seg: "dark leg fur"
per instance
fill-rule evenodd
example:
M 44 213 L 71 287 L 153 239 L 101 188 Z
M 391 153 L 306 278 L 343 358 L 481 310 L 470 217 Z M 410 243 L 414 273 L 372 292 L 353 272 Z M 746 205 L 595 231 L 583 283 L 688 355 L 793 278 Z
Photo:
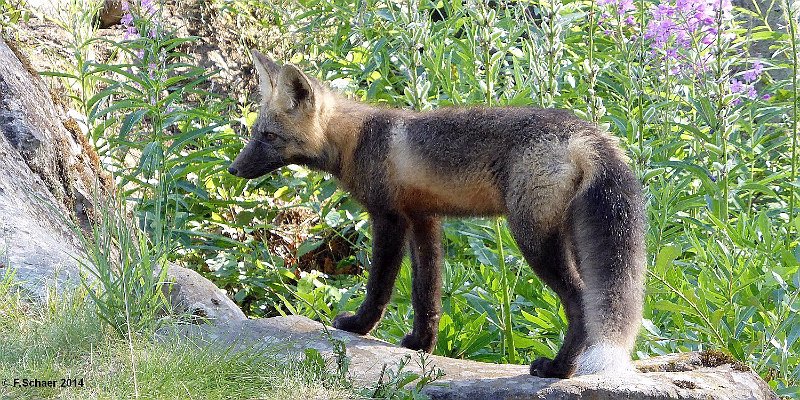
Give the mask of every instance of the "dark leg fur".
M 538 231 L 536 226 L 529 221 L 519 218 L 511 217 L 509 221 L 509 226 L 526 260 L 540 279 L 556 292 L 565 308 L 568 321 L 568 328 L 561 348 L 554 359 L 540 358 L 532 363 L 530 373 L 534 376 L 564 378 L 569 377 L 575 371 L 577 358 L 586 347 L 585 343 L 586 335 L 581 295 L 583 284 L 574 265 L 570 262 L 564 240 L 559 233 L 553 233 L 546 235 Z
M 373 258 L 366 289 L 366 297 L 356 314 L 344 313 L 337 316 L 332 323 L 335 328 L 360 334 L 366 334 L 374 328 L 381 318 L 390 300 L 394 285 L 404 253 L 408 223 L 405 218 L 397 214 L 388 214 L 386 215 L 372 215 L 373 245 Z
M 407 348 L 432 352 L 435 348 L 438 331 L 438 325 L 441 314 L 441 270 L 442 264 L 441 223 L 439 219 L 434 217 L 420 217 L 412 219 L 412 236 L 410 246 L 413 272 L 412 287 L 412 302 L 414 310 L 414 319 L 412 332 L 403 339 L 401 345 Z

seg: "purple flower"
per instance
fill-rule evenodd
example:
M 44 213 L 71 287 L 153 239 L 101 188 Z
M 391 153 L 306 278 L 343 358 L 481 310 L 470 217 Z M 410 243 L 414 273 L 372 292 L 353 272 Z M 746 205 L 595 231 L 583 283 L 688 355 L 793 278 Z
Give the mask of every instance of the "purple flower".
M 141 2 L 141 6 L 143 9 L 145 14 L 149 16 L 151 16 L 155 14 L 156 10 L 154 2 L 154 0 L 142 0 Z
M 735 38 L 734 32 L 723 32 L 720 36 L 718 29 L 731 19 L 731 0 L 658 0 L 657 4 L 650 8 L 651 17 L 644 32 L 644 38 L 649 40 L 653 56 L 661 61 L 674 60 L 670 65 L 671 73 L 678 71 L 686 76 L 693 75 L 695 79 L 702 79 L 702 75 L 708 71 L 715 58 L 712 48 L 718 39 L 729 41 Z M 746 87 L 741 89 L 746 92 Z
M 653 48 L 663 48 L 668 41 L 675 27 L 675 23 L 670 19 L 665 19 L 663 20 L 651 20 L 647 27 L 647 31 L 645 35 L 646 38 L 653 39 Z
M 148 36 L 152 39 L 156 39 L 157 37 L 157 32 L 155 27 L 151 27 L 149 31 L 149 35 Z
M 677 59 L 679 56 L 677 50 L 674 48 L 670 48 L 666 50 L 666 56 L 671 59 Z
M 127 13 L 129 11 L 130 5 L 128 1 L 129 0 L 122 0 L 121 5 L 121 10 Z
M 131 25 L 133 21 L 133 17 L 132 14 L 129 13 L 125 13 L 121 19 L 121 23 L 126 26 L 127 26 Z
M 732 93 L 739 93 L 743 91 L 744 87 L 743 83 L 736 79 L 733 79 L 731 82 L 730 89 Z
M 763 101 L 764 100 L 769 100 L 771 97 L 771 95 L 767 93 L 762 96 Z
M 144 51 L 143 49 L 139 49 L 135 51 L 135 55 L 137 59 L 142 60 L 144 57 Z
M 675 8 L 667 4 L 659 4 L 653 12 L 654 19 L 658 19 L 671 18 L 675 12 Z
M 139 38 L 139 34 L 137 28 L 134 26 L 129 26 L 126 30 L 124 34 L 124 39 L 126 40 L 133 39 L 137 39 Z
M 683 30 L 680 30 L 676 32 L 675 37 L 676 44 L 677 44 L 684 48 L 690 48 L 692 43 L 691 38 L 687 32 Z
M 751 69 L 744 72 L 743 77 L 746 82 L 752 82 L 756 81 L 763 72 L 763 64 L 759 61 L 755 61 Z
M 748 91 L 747 95 L 750 99 L 754 99 L 757 97 L 757 93 L 756 89 L 752 86 L 750 86 Z
M 695 1 L 691 0 L 677 0 L 676 3 L 676 8 L 679 12 L 683 13 L 687 13 L 691 11 L 692 8 L 695 3 Z
M 635 10 L 636 8 L 633 2 L 633 0 L 617 0 L 617 14 L 622 15 L 629 11 Z

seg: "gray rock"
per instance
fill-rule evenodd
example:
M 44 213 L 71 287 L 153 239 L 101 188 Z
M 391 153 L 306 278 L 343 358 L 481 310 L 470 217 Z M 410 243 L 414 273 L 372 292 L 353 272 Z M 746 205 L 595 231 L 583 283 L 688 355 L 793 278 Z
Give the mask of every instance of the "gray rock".
M 598 399 L 639 399 L 646 400 L 683 399 L 756 400 L 777 398 L 764 381 L 748 368 L 713 353 L 688 353 L 653 358 L 637 362 L 638 373 L 626 376 L 610 376 L 590 375 L 564 380 L 539 378 L 530 376 L 526 365 L 501 365 L 454 359 L 432 355 L 423 356 L 411 350 L 398 347 L 370 337 L 364 337 L 327 327 L 299 315 L 255 320 L 240 320 L 217 326 L 179 326 L 175 328 L 181 336 L 202 342 L 204 346 L 212 343 L 224 349 L 232 347 L 251 352 L 256 348 L 269 348 L 288 357 L 300 355 L 304 349 L 316 349 L 326 358 L 334 358 L 333 339 L 345 342 L 347 354 L 350 359 L 350 375 L 356 381 L 367 385 L 376 383 L 385 365 L 395 369 L 403 357 L 419 360 L 424 357 L 426 371 L 437 367 L 444 372 L 445 376 L 423 389 L 432 399 L 473 400 L 520 399 Z M 420 374 L 422 367 L 413 361 L 407 365 L 406 369 Z
M 114 184 L 100 168 L 97 156 L 87 142 L 75 115 L 66 117 L 55 105 L 46 86 L 36 72 L 31 70 L 4 41 L 0 38 L 0 217 L 0 277 L 12 271 L 23 290 L 35 298 L 45 299 L 53 289 L 79 286 L 79 261 L 82 254 L 80 235 L 87 234 L 97 217 L 92 199 L 108 196 Z M 175 309 L 216 323 L 245 319 L 243 312 L 212 283 L 193 271 L 172 265 L 167 274 L 171 282 L 162 287 Z
M 0 274 L 5 274 L 13 268 L 24 289 L 36 296 L 47 296 L 47 287 L 57 287 L 76 284 L 78 275 L 79 240 L 69 224 L 74 214 L 64 203 L 67 191 L 75 187 L 71 182 L 62 180 L 57 172 L 66 172 L 64 160 L 56 162 L 56 157 L 63 153 L 54 148 L 58 138 L 65 140 L 69 134 L 63 126 L 44 85 L 38 77 L 29 72 L 4 41 L 0 40 L 0 134 L 0 226 Z
M 224 292 L 207 279 L 202 277 L 198 272 L 172 264 L 168 268 L 167 275 L 169 282 L 164 284 L 162 288 L 174 310 L 179 313 L 187 313 L 192 316 L 217 324 L 233 321 L 245 320 L 246 316 L 238 306 L 226 296 Z

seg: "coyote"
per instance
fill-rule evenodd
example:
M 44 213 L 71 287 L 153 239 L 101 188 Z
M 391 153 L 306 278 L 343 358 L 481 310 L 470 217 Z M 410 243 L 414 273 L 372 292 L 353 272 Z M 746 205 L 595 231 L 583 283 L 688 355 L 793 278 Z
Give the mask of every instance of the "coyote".
M 298 164 L 329 173 L 370 213 L 373 251 L 365 299 L 356 313 L 344 313 L 334 318 L 333 327 L 364 335 L 375 327 L 386 309 L 407 243 L 412 265 L 413 330 L 401 341 L 404 347 L 431 352 L 435 346 L 441 310 L 442 218 L 448 216 L 506 216 L 509 228 L 526 260 L 541 280 L 556 292 L 564 306 L 569 325 L 562 346 L 554 359 L 540 358 L 531 363 L 532 376 L 566 378 L 576 374 L 632 372 L 630 355 L 641 321 L 645 264 L 645 220 L 642 188 L 613 137 L 564 110 L 517 107 L 483 108 L 444 108 L 426 113 L 376 107 L 341 97 L 291 64 L 279 65 L 260 53 L 252 51 L 262 99 L 260 113 L 252 129 L 252 138 L 228 168 L 231 175 L 252 179 L 289 164 Z

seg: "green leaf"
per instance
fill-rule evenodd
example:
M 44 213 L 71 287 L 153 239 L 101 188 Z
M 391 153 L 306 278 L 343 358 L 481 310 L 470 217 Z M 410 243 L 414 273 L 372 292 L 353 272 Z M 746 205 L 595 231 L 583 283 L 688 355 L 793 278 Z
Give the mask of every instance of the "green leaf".
M 656 258 L 655 267 L 656 271 L 666 271 L 672 264 L 682 253 L 681 248 L 675 245 L 667 245 L 662 248 L 659 252 Z

